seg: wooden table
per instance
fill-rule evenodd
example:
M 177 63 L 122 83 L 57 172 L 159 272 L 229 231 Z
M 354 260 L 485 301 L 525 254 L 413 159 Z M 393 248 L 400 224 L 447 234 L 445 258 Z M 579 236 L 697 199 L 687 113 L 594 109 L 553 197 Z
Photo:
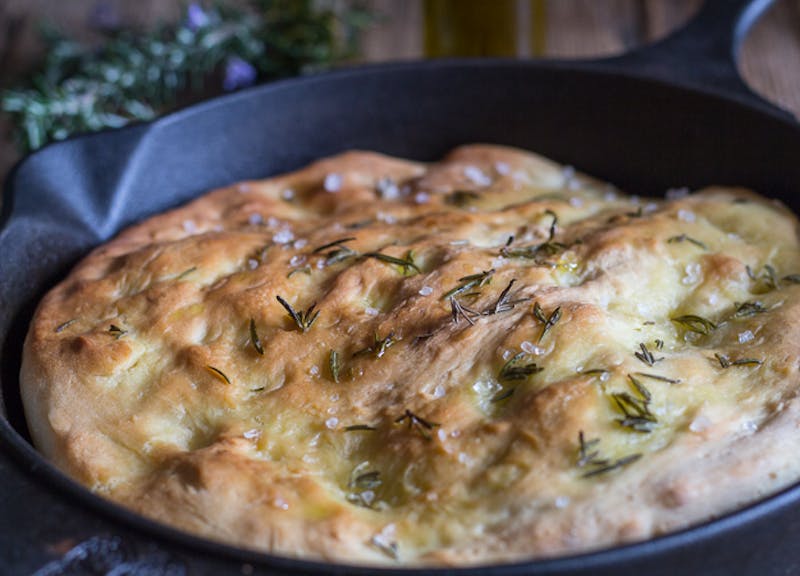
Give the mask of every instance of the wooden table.
M 662 37 L 686 21 L 697 9 L 702 0 L 532 0 L 538 3 L 545 18 L 543 45 L 544 56 L 563 58 L 617 54 Z M 800 0 L 777 0 L 774 6 L 749 34 L 742 49 L 740 67 L 745 78 L 755 90 L 800 117 Z M 0 87 L 9 81 L 9 77 L 32 61 L 36 54 L 35 25 L 45 15 L 71 34 L 81 38 L 92 37 L 86 28 L 87 16 L 98 0 L 3 0 L 0 4 Z M 383 17 L 366 36 L 364 44 L 364 61 L 375 61 L 423 58 L 423 0 L 367 0 L 373 9 Z M 118 10 L 124 21 L 136 25 L 143 25 L 160 19 L 177 17 L 185 0 L 109 0 Z M 0 139 L 0 180 L 18 156 L 7 136 Z M 8 23 L 23 17 L 23 31 L 14 35 L 15 43 L 10 45 Z M 7 130 L 7 125 L 0 116 L 0 133 Z

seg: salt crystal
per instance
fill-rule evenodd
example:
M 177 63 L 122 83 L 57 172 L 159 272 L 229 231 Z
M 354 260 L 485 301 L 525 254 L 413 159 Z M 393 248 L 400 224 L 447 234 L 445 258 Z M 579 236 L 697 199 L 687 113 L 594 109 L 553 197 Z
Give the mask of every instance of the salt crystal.
M 529 354 L 541 355 L 545 352 L 544 348 L 537 346 L 532 343 L 528 341 L 523 341 L 520 346 L 523 351 Z
M 340 399 L 340 395 L 337 393 L 333 393 L 330 398 L 331 400 L 331 401 L 335 402 L 339 400 Z
M 446 392 L 445 388 L 440 384 L 434 388 L 433 394 L 433 398 L 438 399 L 444 397 Z
M 610 372 L 606 371 L 605 371 L 601 373 L 599 379 L 603 382 L 605 382 L 609 380 L 611 376 Z
M 326 191 L 332 193 L 338 192 L 341 189 L 343 180 L 341 175 L 337 173 L 331 173 L 326 175 L 323 186 Z
M 658 204 L 654 203 L 655 202 L 650 202 L 644 206 L 643 211 L 645 213 L 650 213 L 655 212 L 658 208 Z
M 440 428 L 438 428 L 437 432 L 437 436 L 441 442 L 445 442 L 447 439 L 448 435 L 444 429 Z
M 556 508 L 561 509 L 566 508 L 570 504 L 571 500 L 568 496 L 559 496 L 555 499 L 554 504 Z
M 244 438 L 249 439 L 254 439 L 259 437 L 260 435 L 260 431 L 256 429 L 253 429 L 246 431 L 242 434 Z
M 494 163 L 494 168 L 497 173 L 501 175 L 506 175 L 510 173 L 511 169 L 510 165 L 505 162 L 498 161 Z
M 487 175 L 479 168 L 475 166 L 471 165 L 464 168 L 464 175 L 473 183 L 478 186 L 488 186 L 492 184 L 492 179 Z
M 701 271 L 701 267 L 699 263 L 690 263 L 685 266 L 685 275 L 680 282 L 685 285 L 689 285 L 697 283 L 700 279 Z
M 305 239 L 301 238 L 301 239 L 296 240 L 293 245 L 294 248 L 299 250 L 300 249 L 304 248 L 307 244 L 308 243 L 307 239 Z
M 248 268 L 251 270 L 255 270 L 259 265 L 259 264 L 258 260 L 250 258 L 247 262 Z
M 288 510 L 289 508 L 289 504 L 284 499 L 280 497 L 276 497 L 273 501 L 273 505 L 277 508 L 281 509 L 282 510 Z
M 237 187 L 237 191 L 240 193 L 249 193 L 251 189 L 248 183 L 239 183 Z
M 569 203 L 572 207 L 579 208 L 583 206 L 583 200 L 579 197 L 572 197 L 569 199 Z
M 605 202 L 609 202 L 613 201 L 617 199 L 617 194 L 614 190 L 609 190 L 605 192 L 603 197 Z
M 293 200 L 295 196 L 295 192 L 292 188 L 287 188 L 281 191 L 281 197 L 285 200 L 289 201 Z
M 429 202 L 430 200 L 430 196 L 428 193 L 424 192 L 419 192 L 415 195 L 414 199 L 417 204 L 425 204 Z
M 184 231 L 190 234 L 196 232 L 197 228 L 196 223 L 192 220 L 184 220 L 182 224 Z
M 513 351 L 511 350 L 505 350 L 502 355 L 503 360 L 507 360 L 513 355 Z
M 458 461 L 463 464 L 468 465 L 472 462 L 472 460 L 469 455 L 461 451 L 458 455 Z
M 267 226 L 272 228 L 276 227 L 280 225 L 280 221 L 276 218 L 272 216 L 270 216 L 267 221 Z
M 306 262 L 306 256 L 304 255 L 294 255 L 290 260 L 289 264 L 293 267 L 297 267 L 300 266 Z
M 312 365 L 309 370 L 309 373 L 314 376 L 319 375 L 319 373 L 320 371 L 318 366 L 314 365 Z
M 426 285 L 421 288 L 418 293 L 422 296 L 428 296 L 432 294 L 433 292 L 433 288 L 429 286 Z
M 754 433 L 758 431 L 758 425 L 755 421 L 751 420 L 748 420 L 744 422 L 742 426 L 743 430 L 749 433 Z
M 292 242 L 294 239 L 294 234 L 290 229 L 286 228 L 279 231 L 273 235 L 273 241 L 277 244 L 286 244 Z
M 376 215 L 376 219 L 377 219 L 388 224 L 395 224 L 397 220 L 396 221 L 396 217 L 391 214 L 386 213 L 382 212 L 378 212 Z
M 339 422 L 338 418 L 334 417 L 331 417 L 325 421 L 325 426 L 329 429 L 333 430 L 334 429 L 338 426 Z
M 360 496 L 361 500 L 368 506 L 374 501 L 375 497 L 375 492 L 371 490 L 366 490 L 362 492 L 361 491 Z
M 754 335 L 752 331 L 747 330 L 738 334 L 738 340 L 740 344 L 748 343 L 754 339 Z
M 393 179 L 389 177 L 383 177 L 377 182 L 376 189 L 381 197 L 388 200 L 396 200 L 400 195 L 400 191 L 397 185 Z
M 250 225 L 258 225 L 263 223 L 264 221 L 262 215 L 258 213 L 254 213 L 249 216 L 248 221 Z
M 711 420 L 707 416 L 700 414 L 693 419 L 689 426 L 689 430 L 696 433 L 702 432 L 708 429 L 712 424 Z
M 695 222 L 696 216 L 693 211 L 683 209 L 679 209 L 677 213 L 677 217 L 681 220 L 687 222 Z
M 373 307 L 368 307 L 365 309 L 365 313 L 369 316 L 374 316 L 372 317 L 379 315 L 379 310 Z

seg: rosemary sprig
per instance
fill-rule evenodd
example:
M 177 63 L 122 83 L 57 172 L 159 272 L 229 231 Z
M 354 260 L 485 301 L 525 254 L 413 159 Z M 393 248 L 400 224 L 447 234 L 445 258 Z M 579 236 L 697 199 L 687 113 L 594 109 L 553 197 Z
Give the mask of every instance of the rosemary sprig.
M 476 192 L 467 190 L 456 190 L 446 195 L 444 198 L 445 203 L 463 208 L 471 202 L 480 198 L 480 194 Z
M 766 312 L 767 308 L 759 301 L 749 301 L 751 302 L 735 303 L 736 309 L 733 315 L 734 318 L 744 318 Z
M 356 425 L 351 425 L 344 428 L 345 433 L 346 432 L 369 431 L 374 431 L 377 429 L 372 426 L 364 424 L 354 424 Z
M 310 69 L 319 69 L 351 56 L 357 48 L 361 30 L 371 21 L 371 16 L 361 5 L 353 4 L 334 10 L 322 8 L 311 0 L 251 0 L 248 6 L 221 6 L 203 8 L 193 2 L 187 16 L 176 23 L 158 26 L 148 31 L 104 30 L 105 40 L 100 46 L 82 45 L 53 31 L 43 35 L 46 57 L 22 86 L 2 92 L 2 109 L 9 114 L 20 148 L 25 152 L 36 149 L 50 141 L 61 140 L 74 133 L 119 127 L 133 121 L 146 121 L 175 106 L 176 102 L 187 97 L 195 100 L 212 92 L 218 93 L 263 80 L 294 75 Z M 213 82 L 217 77 L 224 78 L 221 82 Z
M 545 316 L 544 312 L 539 303 L 535 301 L 533 309 L 533 315 L 539 322 L 543 324 L 542 330 L 538 338 L 537 343 L 539 343 L 553 326 L 559 321 L 562 315 L 560 306 L 551 312 L 549 316 Z
M 624 417 L 616 420 L 621 426 L 637 432 L 648 433 L 652 431 L 658 420 L 649 408 L 652 396 L 649 390 L 635 377 L 628 375 L 629 386 L 633 394 L 626 392 L 618 392 L 611 395 L 616 406 Z
M 640 372 L 635 372 L 634 375 L 641 377 L 672 384 L 677 384 L 682 381 L 679 379 L 675 379 L 660 375 L 656 374 Z
M 483 311 L 484 316 L 485 315 L 497 314 L 513 310 L 517 304 L 530 300 L 529 297 L 514 299 L 513 301 L 510 297 L 510 292 L 517 279 L 512 279 L 504 289 L 503 289 L 495 303 L 490 307 Z
M 696 315 L 684 315 L 672 318 L 671 321 L 680 325 L 687 330 L 704 335 L 708 335 L 717 328 L 717 325 L 712 322 L 711 321 Z
M 352 355 L 355 357 L 372 354 L 377 358 L 381 358 L 391 346 L 395 344 L 394 332 L 390 332 L 383 338 L 379 338 L 377 331 L 374 335 L 374 339 L 373 344 L 363 349 L 357 351 Z
M 578 468 L 590 467 L 593 468 L 582 475 L 583 478 L 588 478 L 604 474 L 628 465 L 642 457 L 640 453 L 632 454 L 616 460 L 612 461 L 600 455 L 600 451 L 594 448 L 601 442 L 599 438 L 588 440 L 585 439 L 582 429 L 579 433 L 579 439 L 578 458 L 576 464 Z
M 759 365 L 764 364 L 762 360 L 751 358 L 747 358 L 732 360 L 727 356 L 719 353 L 715 353 L 715 356 L 719 363 L 721 368 L 725 369 L 731 366 L 746 366 Z
M 635 352 L 634 356 L 642 362 L 649 366 L 654 366 L 658 362 L 664 359 L 663 357 L 655 357 L 653 353 L 650 351 L 645 343 L 639 343 L 640 350 Z
M 409 250 L 406 254 L 404 258 L 399 258 L 378 252 L 371 252 L 361 255 L 366 258 L 373 258 L 385 263 L 395 265 L 401 267 L 403 274 L 407 275 L 411 269 L 416 273 L 421 273 L 421 269 L 415 264 L 413 256 L 413 251 Z
M 766 291 L 775 290 L 778 284 L 777 273 L 774 267 L 768 264 L 763 266 L 761 271 L 757 276 L 753 271 L 749 265 L 745 267 L 749 278 L 754 282 L 761 283 L 766 290 L 761 290 L 761 286 L 755 286 L 761 291 Z
M 115 340 L 119 340 L 122 337 L 128 333 L 128 331 L 121 328 L 115 324 L 111 324 L 107 332 L 113 336 Z
M 176 282 L 184 279 L 189 275 L 196 271 L 197 270 L 197 266 L 193 266 L 189 268 L 180 273 L 175 279 Z
M 667 243 L 673 243 L 688 242 L 704 250 L 708 250 L 707 245 L 700 241 L 691 237 L 684 233 L 679 235 L 673 236 L 667 239 Z
M 333 247 L 338 247 L 348 242 L 356 240 L 356 237 L 345 237 L 325 244 L 320 246 L 313 249 L 312 254 L 316 254 Z
M 429 421 L 419 416 L 408 409 L 405 409 L 404 414 L 394 420 L 394 424 L 400 424 L 407 421 L 408 430 L 414 429 L 426 440 L 431 440 L 430 431 L 439 426 L 441 424 Z
M 335 350 L 331 349 L 329 355 L 329 367 L 332 378 L 335 383 L 339 384 L 339 374 L 340 370 L 339 357 L 339 353 Z
M 454 296 L 449 299 L 451 306 L 451 315 L 453 323 L 457 325 L 461 318 L 465 319 L 470 325 L 475 325 L 474 319 L 480 317 L 480 313 L 470 308 L 465 306 Z
M 264 350 L 260 339 L 257 332 L 256 325 L 254 318 L 251 318 L 249 325 L 250 341 L 253 347 L 259 355 L 264 355 Z
M 63 331 L 68 327 L 77 321 L 77 317 L 72 319 L 68 320 L 57 326 L 54 330 L 55 333 L 59 333 Z
M 536 362 L 521 362 L 525 357 L 529 355 L 525 352 L 519 352 L 507 361 L 500 370 L 498 378 L 502 381 L 524 380 L 532 375 L 542 371 L 544 368 L 537 365 Z
M 478 288 L 490 283 L 495 272 L 494 268 L 489 270 L 459 278 L 459 285 L 445 293 L 441 298 L 443 300 L 465 292 L 474 288 Z
M 231 381 L 227 375 L 220 369 L 210 365 L 206 365 L 205 368 L 212 376 L 224 383 L 230 385 Z
M 276 298 L 280 304 L 284 307 L 294 322 L 303 333 L 307 332 L 311 327 L 317 318 L 319 314 L 318 310 L 315 311 L 316 303 L 314 303 L 305 311 L 298 312 L 285 300 L 281 296 L 277 295 Z

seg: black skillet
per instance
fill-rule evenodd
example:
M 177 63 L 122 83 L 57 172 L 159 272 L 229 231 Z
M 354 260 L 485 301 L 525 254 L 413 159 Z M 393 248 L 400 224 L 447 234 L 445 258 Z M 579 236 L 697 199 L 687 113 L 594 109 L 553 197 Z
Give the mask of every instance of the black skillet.
M 0 245 L 0 337 L 4 418 L 0 418 L 0 565 L 1 574 L 241 574 L 374 574 L 376 570 L 283 559 L 246 551 L 199 539 L 138 517 L 87 492 L 44 461 L 30 445 L 17 388 L 22 340 L 36 302 L 83 253 L 134 221 L 176 205 L 208 189 L 242 179 L 262 177 L 300 167 L 316 158 L 356 147 L 422 160 L 437 159 L 457 144 L 489 141 L 531 149 L 610 181 L 635 194 L 660 194 L 669 187 L 714 184 L 741 184 L 782 200 L 800 214 L 800 124 L 747 89 L 736 72 L 735 53 L 745 31 L 768 5 L 769 1 L 711 0 L 687 27 L 662 42 L 621 57 L 592 62 L 558 61 L 439 61 L 360 68 L 271 84 L 187 109 L 150 124 L 79 138 L 48 147 L 21 162 L 7 182 Z M 434 573 L 570 575 L 800 575 L 800 485 L 705 525 L 646 542 L 579 556 L 512 565 Z

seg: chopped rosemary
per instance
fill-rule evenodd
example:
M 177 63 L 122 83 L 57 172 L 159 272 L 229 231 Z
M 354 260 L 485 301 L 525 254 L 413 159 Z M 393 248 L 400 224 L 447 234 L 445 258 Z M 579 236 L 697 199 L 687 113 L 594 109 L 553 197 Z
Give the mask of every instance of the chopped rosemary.
M 459 278 L 460 286 L 455 287 L 444 294 L 441 299 L 443 300 L 462 293 L 473 288 L 480 287 L 490 283 L 495 271 L 493 268 L 489 270 Z
M 628 465 L 638 460 L 642 457 L 642 453 L 635 453 L 611 462 L 604 466 L 595 469 L 588 472 L 583 475 L 584 478 L 592 477 L 607 473 L 614 470 Z
M 629 385 L 633 393 L 625 392 L 618 392 L 611 395 L 616 406 L 624 416 L 616 421 L 622 426 L 637 432 L 648 433 L 652 431 L 658 419 L 652 413 L 649 406 L 652 399 L 651 393 L 640 381 L 631 375 L 628 375 Z
M 521 359 L 529 355 L 525 352 L 519 352 L 511 358 L 504 364 L 499 373 L 499 379 L 507 381 L 512 380 L 524 380 L 532 375 L 542 371 L 544 369 L 533 362 L 521 363 Z
M 689 331 L 705 335 L 708 335 L 711 331 L 716 330 L 717 325 L 706 319 L 696 315 L 684 315 L 672 318 L 671 319 L 672 321 L 682 326 Z
M 664 341 L 660 339 L 657 339 L 653 341 L 657 350 L 662 350 L 664 346 Z
M 484 311 L 484 314 L 498 314 L 512 310 L 517 304 L 524 302 L 531 298 L 521 298 L 513 300 L 510 299 L 510 291 L 517 279 L 512 279 L 500 294 L 494 305 Z
M 501 391 L 496 394 L 490 399 L 490 403 L 498 403 L 503 401 L 511 397 L 515 392 L 516 388 L 512 387 Z
M 719 353 L 715 353 L 716 358 L 723 369 L 727 368 L 731 366 L 738 366 L 759 365 L 764 364 L 762 360 L 751 358 L 747 358 L 732 360 L 727 356 Z
M 778 284 L 777 275 L 775 268 L 768 264 L 763 266 L 762 270 L 757 276 L 749 266 L 746 266 L 746 271 L 750 279 L 756 282 L 762 282 L 767 291 L 776 289 Z
M 256 329 L 256 325 L 255 320 L 251 317 L 249 325 L 250 341 L 256 351 L 259 355 L 264 355 L 264 350 Z
M 377 429 L 372 426 L 364 424 L 354 424 L 356 425 L 351 425 L 344 428 L 345 432 L 368 431 L 374 431 Z
M 387 336 L 381 339 L 376 332 L 374 335 L 374 340 L 372 345 L 353 353 L 353 357 L 365 355 L 372 353 L 376 358 L 380 358 L 385 354 L 386 350 L 392 346 L 395 342 L 394 336 L 394 332 L 390 332 Z
M 394 420 L 395 425 L 406 422 L 410 431 L 413 427 L 426 440 L 430 440 L 431 438 L 429 431 L 441 425 L 440 424 L 429 421 L 417 415 L 408 409 L 406 409 L 402 415 Z
M 673 236 L 667 239 L 667 243 L 671 243 L 688 242 L 706 251 L 708 248 L 704 243 L 698 240 L 691 237 L 684 233 L 676 236 Z
M 660 375 L 649 373 L 639 372 L 635 372 L 634 374 L 641 377 L 664 382 L 672 384 L 677 384 L 682 381 L 679 379 L 675 379 Z
M 329 367 L 332 379 L 335 383 L 339 384 L 339 373 L 340 369 L 339 360 L 339 355 L 337 351 L 332 349 L 329 355 Z
M 327 249 L 339 246 L 346 243 L 351 241 L 356 240 L 356 237 L 345 237 L 347 238 L 342 238 L 328 243 L 320 246 L 316 248 L 312 251 L 312 255 L 313 254 L 319 253 Z
M 221 370 L 215 367 L 210 365 L 206 365 L 205 368 L 209 373 L 217 379 L 226 384 L 230 385 L 231 381 L 225 373 Z
M 410 269 L 417 273 L 421 273 L 420 268 L 415 263 L 413 257 L 413 251 L 409 250 L 406 254 L 404 258 L 399 258 L 378 252 L 372 252 L 363 254 L 363 257 L 368 258 L 374 258 L 382 262 L 394 265 L 401 266 L 403 274 L 408 274 L 409 270 Z
M 359 475 L 352 481 L 351 485 L 354 487 L 365 490 L 373 489 L 379 487 L 382 483 L 379 471 L 371 471 Z
M 610 374 L 610 370 L 600 368 L 596 369 L 591 369 L 578 373 L 582 375 L 593 376 L 597 376 L 602 377 L 603 375 Z
M 536 319 L 544 325 L 537 341 L 540 342 L 547 333 L 561 318 L 561 306 L 557 307 L 547 318 L 538 302 L 534 302 L 533 314 Z
M 635 352 L 634 354 L 637 359 L 649 366 L 653 366 L 659 361 L 663 360 L 663 357 L 655 357 L 653 354 L 644 343 L 639 343 L 640 351 Z
M 319 315 L 319 310 L 315 311 L 316 302 L 314 303 L 305 311 L 298 312 L 285 300 L 281 296 L 277 295 L 276 298 L 280 304 L 284 307 L 292 319 L 301 330 L 304 333 L 309 330 Z
M 459 207 L 464 207 L 472 201 L 480 198 L 480 194 L 473 191 L 465 190 L 456 190 L 446 195 L 444 198 L 445 203 Z
M 175 279 L 175 281 L 179 281 L 182 280 L 190 274 L 196 271 L 197 270 L 197 266 L 193 266 L 180 273 Z
M 736 318 L 743 318 L 766 312 L 767 308 L 759 301 L 751 301 L 753 302 L 735 303 L 736 309 L 733 315 Z
M 56 327 L 54 330 L 55 333 L 59 333 L 61 332 L 71 325 L 77 321 L 77 320 L 78 319 L 74 318 L 64 322 Z
M 250 390 L 252 392 L 261 392 L 265 390 L 266 388 L 265 386 L 261 386 Z
M 119 340 L 123 336 L 129 332 L 121 328 L 114 324 L 111 324 L 107 332 L 113 336 L 114 336 L 115 340 Z
M 480 316 L 481 314 L 472 309 L 465 306 L 454 296 L 450 298 L 452 320 L 454 324 L 458 324 L 460 318 L 464 318 L 470 325 L 474 325 L 474 319 Z
M 582 477 L 587 478 L 607 473 L 630 464 L 639 459 L 642 455 L 638 453 L 634 454 L 612 461 L 600 455 L 600 451 L 594 448 L 601 442 L 599 438 L 588 440 L 585 439 L 582 429 L 579 433 L 579 439 L 578 458 L 576 464 L 578 468 L 592 467 L 592 469 L 584 473 Z

